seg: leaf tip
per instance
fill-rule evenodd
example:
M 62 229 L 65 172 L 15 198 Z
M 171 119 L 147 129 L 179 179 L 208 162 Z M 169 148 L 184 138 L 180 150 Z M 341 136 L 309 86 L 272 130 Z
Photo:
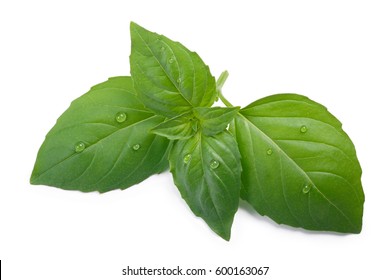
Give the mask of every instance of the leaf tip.
M 135 32 L 139 33 L 141 30 L 141 32 L 143 31 L 147 31 L 147 30 L 138 24 L 132 21 L 130 23 L 130 33 L 133 34 Z
M 230 221 L 228 224 L 221 226 L 223 227 L 218 227 L 212 226 L 212 225 L 208 223 L 209 226 L 215 233 L 226 241 L 230 241 L 231 236 L 231 232 L 232 222 L 233 222 L 232 220 L 230 224 Z
M 360 222 L 351 232 L 355 234 L 360 234 L 362 230 L 362 221 L 360 221 Z
M 29 181 L 31 185 L 39 185 L 39 183 L 36 177 L 30 177 L 30 181 Z
M 37 185 L 41 184 L 39 180 L 39 176 L 40 178 L 39 174 L 36 174 L 35 170 L 34 170 L 31 175 L 30 178 L 29 182 L 30 182 L 31 185 Z
M 226 241 L 229 242 L 231 237 L 231 235 L 230 231 L 222 234 L 220 234 L 218 235 Z
M 130 24 L 130 29 L 133 30 L 131 29 L 135 29 L 141 26 L 138 25 L 138 24 L 133 21 L 131 21 Z

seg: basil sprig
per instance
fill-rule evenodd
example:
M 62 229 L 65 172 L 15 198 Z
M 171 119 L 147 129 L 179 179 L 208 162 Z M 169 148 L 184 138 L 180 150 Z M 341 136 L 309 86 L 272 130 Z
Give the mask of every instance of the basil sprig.
M 277 94 L 260 99 L 244 108 L 235 107 L 222 95 L 222 87 L 228 75 L 225 71 L 216 82 L 208 67 L 196 53 L 162 35 L 151 32 L 131 22 L 131 53 L 130 57 L 131 77 L 115 77 L 91 88 L 89 92 L 74 100 L 47 135 L 39 151 L 31 177 L 31 184 L 43 184 L 69 190 L 105 192 L 116 189 L 125 189 L 169 168 L 179 192 L 195 215 L 201 217 L 213 231 L 226 240 L 230 239 L 232 223 L 241 198 L 249 202 L 259 214 L 268 216 L 278 223 L 312 230 L 360 233 L 362 226 L 364 195 L 361 183 L 361 170 L 353 143 L 342 129 L 341 123 L 323 106 L 303 96 L 296 94 Z M 219 98 L 228 107 L 210 107 Z

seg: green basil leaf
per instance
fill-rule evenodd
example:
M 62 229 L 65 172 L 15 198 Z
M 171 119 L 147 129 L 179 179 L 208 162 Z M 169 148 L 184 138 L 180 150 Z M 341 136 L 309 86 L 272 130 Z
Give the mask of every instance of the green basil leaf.
M 180 43 L 172 41 L 164 36 L 153 33 L 132 22 L 130 27 L 131 31 L 131 52 L 130 59 L 131 71 L 134 81 L 135 87 L 140 98 L 146 106 L 157 114 L 163 115 L 169 117 L 173 117 L 192 110 L 192 107 L 208 107 L 212 105 L 216 98 L 216 88 L 215 79 L 211 74 L 208 67 L 196 53 L 190 51 Z
M 140 182 L 155 173 L 163 172 L 168 166 L 167 155 L 170 149 L 170 142 L 165 138 L 149 133 L 150 129 L 162 122 L 164 118 L 156 115 L 145 108 L 135 95 L 131 77 L 116 77 L 94 87 L 87 93 L 72 102 L 71 106 L 65 111 L 48 134 L 39 151 L 31 178 L 31 184 L 43 184 L 71 190 L 79 190 L 84 192 L 95 191 L 104 192 L 116 189 L 123 189 Z
M 238 208 L 240 189 L 241 168 L 240 157 L 236 142 L 230 133 L 226 131 L 213 136 L 208 136 L 198 133 L 193 137 L 187 140 L 179 140 L 172 148 L 169 158 L 171 171 L 173 175 L 174 181 L 180 192 L 182 197 L 187 203 L 195 215 L 201 217 L 209 226 L 214 231 L 219 235 L 226 240 L 230 239 L 231 226 L 236 212 Z
M 200 126 L 202 127 L 202 131 L 205 135 L 209 135 L 209 136 L 217 134 L 226 129 L 228 125 L 233 119 L 237 114 L 240 108 L 241 107 L 214 107 L 210 108 L 204 107 L 198 107 L 193 110 L 194 114 L 200 121 Z
M 193 117 L 193 113 L 184 113 L 184 114 L 173 118 L 166 121 L 160 124 L 151 130 L 151 132 L 156 134 L 162 136 L 166 137 L 171 140 L 184 139 L 190 138 L 192 136 L 196 133 L 196 126 L 194 129 L 194 122 L 196 122 Z
M 267 215 L 278 223 L 314 230 L 334 231 L 348 233 L 357 233 L 361 232 L 364 197 L 361 181 L 361 170 L 353 144 L 347 135 L 342 129 L 341 123 L 321 105 L 303 96 L 292 94 L 281 94 L 267 97 L 259 100 L 244 108 L 235 119 L 234 129 L 241 155 L 243 168 L 241 197 L 246 200 L 262 215 Z

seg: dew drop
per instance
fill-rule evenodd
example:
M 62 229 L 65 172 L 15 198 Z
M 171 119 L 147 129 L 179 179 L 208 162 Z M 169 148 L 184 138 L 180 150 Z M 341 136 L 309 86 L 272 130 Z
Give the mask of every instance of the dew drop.
M 215 169 L 218 168 L 219 164 L 220 163 L 216 160 L 212 160 L 210 163 L 210 167 L 211 169 Z
M 118 123 L 124 123 L 122 122 L 126 121 L 127 117 L 126 113 L 122 112 L 118 112 L 120 113 L 117 113 L 115 118 Z
M 177 83 L 181 83 L 182 79 L 181 81 L 181 78 L 178 78 L 177 81 Z
M 171 64 L 174 62 L 174 58 L 172 57 L 167 61 Z
M 141 144 L 137 144 L 133 145 L 132 149 L 136 151 L 139 150 L 141 146 L 139 145 Z
M 79 142 L 75 144 L 74 149 L 76 153 L 81 153 L 86 147 L 85 143 L 83 142 Z
M 309 192 L 311 189 L 311 185 L 305 185 L 302 190 L 303 193 L 305 194 L 309 193 Z
M 272 149 L 268 149 L 266 153 L 268 154 L 266 155 L 272 155 L 273 154 L 273 150 Z
M 191 158 L 191 154 L 188 154 L 184 156 L 183 161 L 186 165 L 187 164 L 190 162 Z
M 304 124 L 302 127 L 301 125 L 300 132 L 302 133 L 306 133 L 308 129 Z

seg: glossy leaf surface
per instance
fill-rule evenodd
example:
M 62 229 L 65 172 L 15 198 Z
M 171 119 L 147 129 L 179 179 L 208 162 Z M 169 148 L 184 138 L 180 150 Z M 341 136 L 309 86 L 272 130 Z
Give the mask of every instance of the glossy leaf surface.
M 216 98 L 216 88 L 215 79 L 211 74 L 208 68 L 197 54 L 190 51 L 180 43 L 171 40 L 164 36 L 149 31 L 134 23 L 131 23 L 131 54 L 130 59 L 131 71 L 134 81 L 135 87 L 140 98 L 146 106 L 157 114 L 163 115 L 169 117 L 173 117 L 192 110 L 192 107 L 208 107 L 212 105 Z
M 93 87 L 90 91 L 72 102 L 71 106 L 63 113 L 47 136 L 39 151 L 31 178 L 31 184 L 43 184 L 71 190 L 79 190 L 84 192 L 95 191 L 104 192 L 116 189 L 123 189 L 140 182 L 153 174 L 161 172 L 168 167 L 167 155 L 170 147 L 170 142 L 165 138 L 149 133 L 149 130 L 163 121 L 163 117 L 157 116 L 143 106 L 134 93 L 133 83 L 131 77 L 114 77 L 103 83 Z
M 179 190 L 183 198 L 187 203 L 195 215 L 201 217 L 209 225 L 212 230 L 225 239 L 229 241 L 233 219 L 238 207 L 240 188 L 241 168 L 240 157 L 236 142 L 229 132 L 226 131 L 214 136 L 208 136 L 198 133 L 193 137 L 187 140 L 179 140 L 173 147 L 169 157 L 170 167 L 175 183 Z
M 314 230 L 318 230 L 357 233 L 361 232 L 364 197 L 361 182 L 361 170 L 353 144 L 347 135 L 342 129 L 340 122 L 321 105 L 303 96 L 292 94 L 281 94 L 267 97 L 259 100 L 242 109 L 235 119 L 233 127 L 241 154 L 243 171 L 241 196 L 250 203 L 261 215 L 267 215 L 278 223 Z

